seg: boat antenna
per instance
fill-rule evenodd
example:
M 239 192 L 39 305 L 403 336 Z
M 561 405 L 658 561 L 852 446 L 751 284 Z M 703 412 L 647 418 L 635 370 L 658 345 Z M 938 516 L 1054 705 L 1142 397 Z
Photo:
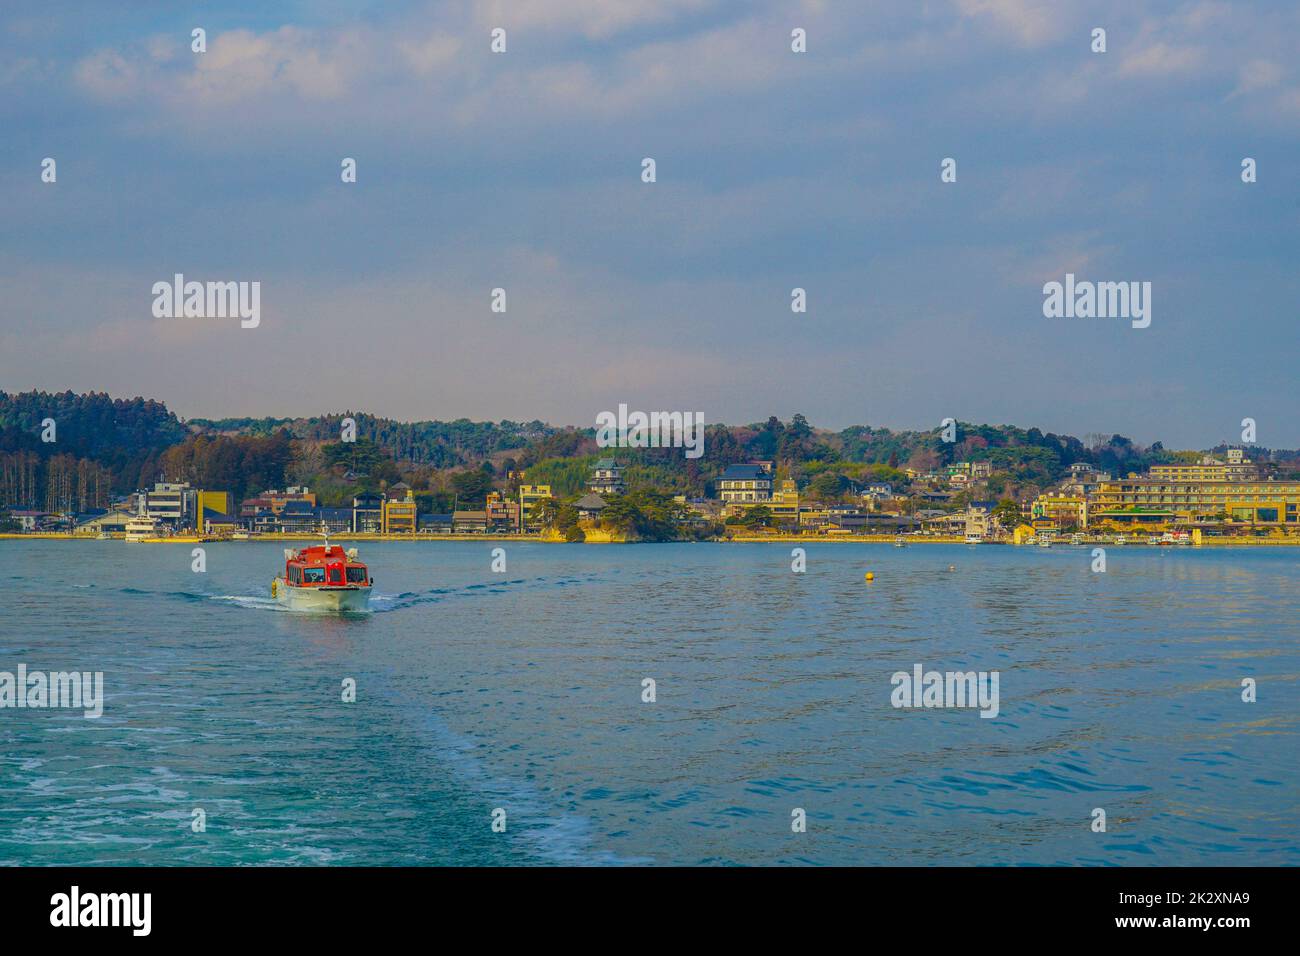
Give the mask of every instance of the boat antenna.
M 322 517 L 321 526 L 321 533 L 324 539 L 324 547 L 327 553 L 329 548 L 328 533 L 328 529 L 325 521 Z

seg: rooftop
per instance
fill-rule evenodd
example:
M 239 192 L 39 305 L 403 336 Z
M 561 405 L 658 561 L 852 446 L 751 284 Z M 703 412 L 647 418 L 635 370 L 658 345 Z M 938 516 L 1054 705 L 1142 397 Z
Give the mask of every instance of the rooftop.
M 748 464 L 733 464 L 726 469 L 720 480 L 732 481 L 737 480 L 757 480 L 766 479 L 770 477 L 767 471 L 760 465 Z

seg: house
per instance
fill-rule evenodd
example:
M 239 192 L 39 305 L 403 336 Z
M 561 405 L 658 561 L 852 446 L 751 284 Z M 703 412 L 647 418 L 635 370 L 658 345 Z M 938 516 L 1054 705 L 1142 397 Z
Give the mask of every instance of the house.
M 601 513 L 607 506 L 605 500 L 597 494 L 590 493 L 577 500 L 575 504 L 579 518 L 586 520 L 598 519 Z
M 487 529 L 487 515 L 485 511 L 467 511 L 458 510 L 453 513 L 452 520 L 452 531 L 457 534 L 466 533 L 484 533 Z
M 284 533 L 313 533 L 319 529 L 316 511 L 309 501 L 301 500 L 286 502 L 278 517 L 279 530 Z
M 340 534 L 350 532 L 352 525 L 352 508 L 327 508 L 323 507 L 316 510 L 317 527 L 323 526 L 330 533 Z
M 453 514 L 437 514 L 427 513 L 419 514 L 417 519 L 419 532 L 433 534 L 451 534 Z
M 922 526 L 925 531 L 938 534 L 949 535 L 966 535 L 967 521 L 966 511 L 948 513 L 927 514 L 922 517 Z M 918 516 L 922 516 L 923 512 L 917 512 Z
M 411 488 L 403 482 L 398 482 L 389 488 L 387 497 L 382 506 L 383 510 L 382 526 L 384 534 L 415 533 L 417 526 L 417 505 Z
M 241 526 L 241 520 L 237 515 L 233 515 L 210 508 L 204 507 L 199 529 L 200 533 L 217 535 L 230 533 Z
M 602 458 L 596 462 L 588 487 L 591 492 L 598 495 L 619 495 L 624 493 L 625 487 L 622 477 L 622 471 L 615 459 L 611 458 Z
M 724 502 L 753 504 L 769 502 L 772 498 L 773 480 L 768 463 L 731 464 L 717 481 L 719 496 Z
M 252 515 L 246 517 L 241 514 L 241 520 L 249 530 L 258 533 L 270 533 L 278 530 L 277 517 L 268 507 L 257 511 Z
M 241 503 L 240 513 L 241 517 L 250 517 L 262 510 L 269 510 L 278 516 L 289 501 L 307 501 L 313 508 L 317 506 L 317 499 L 315 493 L 310 492 L 308 486 L 290 486 L 283 492 L 274 489 L 266 491 L 256 497 L 247 499 Z
M 964 534 L 969 537 L 973 536 L 983 538 L 990 537 L 997 528 L 998 522 L 991 516 L 997 502 L 991 501 L 973 501 L 969 503 L 964 515 L 965 521 Z

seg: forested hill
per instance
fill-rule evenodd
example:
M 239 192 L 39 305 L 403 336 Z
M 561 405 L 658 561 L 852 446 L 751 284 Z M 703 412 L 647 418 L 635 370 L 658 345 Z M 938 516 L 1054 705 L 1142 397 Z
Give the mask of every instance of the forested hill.
M 526 423 L 502 422 L 473 422 L 469 420 L 402 422 L 358 412 L 347 411 L 342 413 L 308 418 L 280 419 L 275 418 L 193 419 L 188 423 L 193 431 L 227 435 L 267 435 L 284 428 L 295 439 L 312 442 L 333 442 L 339 440 L 343 418 L 352 418 L 356 424 L 356 439 L 371 442 L 396 461 L 445 469 L 478 461 L 500 452 L 519 449 L 557 431 L 539 421 Z
M 0 452 L 31 452 L 43 458 L 65 455 L 92 460 L 116 472 L 130 472 L 188 436 L 188 428 L 161 402 L 146 398 L 114 399 L 104 393 L 77 394 L 70 391 L 51 393 L 37 391 L 13 394 L 0 391 Z M 46 419 L 54 422 L 53 442 L 41 441 Z
M 397 421 L 356 411 L 301 418 L 180 419 L 161 402 L 142 398 L 114 399 L 104 393 L 0 393 L 0 508 L 82 509 L 103 506 L 109 498 L 163 480 L 188 481 L 200 487 L 230 491 L 237 498 L 288 484 L 310 484 L 326 503 L 346 502 L 352 494 L 405 480 L 434 510 L 481 501 L 489 489 L 511 492 L 521 469 L 531 483 L 550 484 L 559 496 L 582 492 L 596 458 L 613 454 L 622 462 L 629 487 L 702 496 L 716 492 L 716 479 L 729 464 L 755 460 L 773 460 L 780 478 L 790 478 L 827 500 L 869 480 L 903 483 L 959 462 L 989 462 L 991 473 L 980 494 L 1022 497 L 1051 486 L 1077 461 L 1091 464 L 1117 475 L 1139 472 L 1158 462 L 1197 460 L 1203 450 L 1168 451 L 1159 442 L 1144 447 L 1119 434 L 1076 437 L 1016 426 L 956 423 L 956 441 L 945 441 L 939 425 L 929 430 L 896 430 L 859 424 L 837 431 L 816 428 L 801 415 L 745 425 L 714 424 L 707 427 L 702 458 L 688 459 L 677 449 L 597 448 L 594 427 L 554 427 L 541 422 Z M 1250 454 L 1279 478 L 1300 475 L 1298 454 L 1253 447 Z M 346 418 L 356 421 L 356 442 L 339 441 Z M 54 420 L 56 441 L 42 441 L 43 421 Z

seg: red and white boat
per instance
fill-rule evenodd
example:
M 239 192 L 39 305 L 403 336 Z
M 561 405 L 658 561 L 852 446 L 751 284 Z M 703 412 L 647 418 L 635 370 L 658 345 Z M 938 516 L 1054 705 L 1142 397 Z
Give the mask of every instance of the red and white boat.
M 291 610 L 329 612 L 366 610 L 373 583 L 366 565 L 358 560 L 358 549 L 330 545 L 327 538 L 324 544 L 300 549 L 284 549 L 286 562 L 284 575 L 273 579 L 272 596 Z

